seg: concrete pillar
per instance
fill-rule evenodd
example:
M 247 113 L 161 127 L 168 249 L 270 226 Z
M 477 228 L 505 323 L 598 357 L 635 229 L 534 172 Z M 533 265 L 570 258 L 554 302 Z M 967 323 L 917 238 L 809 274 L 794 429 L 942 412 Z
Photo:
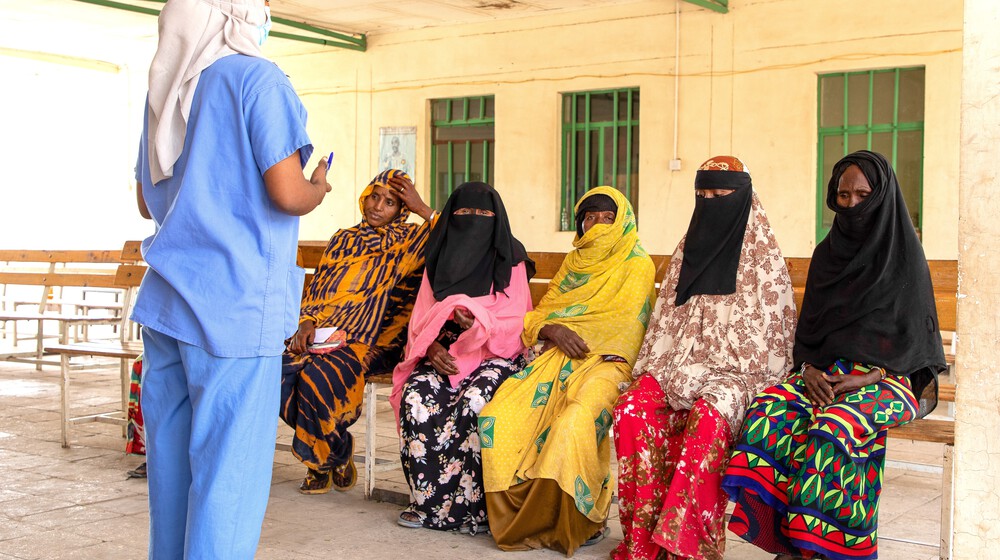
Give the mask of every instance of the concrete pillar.
M 954 559 L 1000 559 L 1000 327 L 1000 220 L 1000 51 L 1000 7 L 995 0 L 964 0 L 963 69 L 961 107 L 961 156 L 959 193 L 959 279 L 956 413 Z

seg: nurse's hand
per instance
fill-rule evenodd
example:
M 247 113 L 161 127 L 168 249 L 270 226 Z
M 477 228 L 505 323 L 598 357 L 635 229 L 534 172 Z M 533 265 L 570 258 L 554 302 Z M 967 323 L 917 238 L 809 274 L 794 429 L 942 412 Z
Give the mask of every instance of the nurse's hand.
M 299 151 L 297 150 L 284 159 L 276 163 L 264 172 L 263 177 L 268 196 L 273 205 L 280 211 L 289 215 L 300 216 L 307 214 L 317 207 L 332 188 L 326 180 L 326 164 L 325 159 L 320 161 L 308 182 L 303 175 Z
M 313 172 L 310 181 L 310 183 L 319 190 L 320 202 L 322 201 L 326 194 L 332 190 L 332 186 L 328 182 L 326 178 L 328 171 L 328 163 L 326 157 L 323 157 L 319 162 Z

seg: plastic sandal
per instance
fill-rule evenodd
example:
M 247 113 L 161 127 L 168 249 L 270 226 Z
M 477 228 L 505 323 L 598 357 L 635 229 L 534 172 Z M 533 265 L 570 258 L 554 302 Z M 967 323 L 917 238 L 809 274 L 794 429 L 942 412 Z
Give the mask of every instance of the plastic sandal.
M 325 494 L 329 492 L 332 486 L 333 478 L 330 473 L 326 473 L 309 469 L 306 476 L 298 489 L 301 494 L 312 495 Z
M 399 516 L 397 520 L 397 524 L 403 527 L 410 528 L 422 528 L 423 526 L 418 514 L 405 509 Z
M 597 544 L 605 539 L 610 533 L 610 528 L 606 526 L 600 530 L 583 543 L 582 546 L 592 546 Z
M 143 463 L 136 467 L 135 469 L 127 471 L 128 478 L 147 478 L 147 465 L 144 461 Z
M 351 446 L 351 450 L 346 464 L 334 467 L 330 477 L 332 481 L 333 488 L 341 492 L 345 492 L 352 488 L 356 484 L 358 476 L 357 470 L 353 458 L 354 445 L 352 440 Z

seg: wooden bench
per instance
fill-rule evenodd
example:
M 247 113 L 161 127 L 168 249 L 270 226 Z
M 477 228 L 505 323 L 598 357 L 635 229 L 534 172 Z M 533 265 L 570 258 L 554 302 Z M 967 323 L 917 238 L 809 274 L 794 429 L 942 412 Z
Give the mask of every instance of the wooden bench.
M 6 263 L 0 271 L 0 281 L 6 292 L 8 287 L 19 286 L 41 287 L 41 296 L 37 302 L 29 302 L 9 296 L 0 307 L 0 322 L 13 324 L 13 342 L 15 347 L 11 352 L 0 355 L 5 360 L 34 363 L 39 371 L 43 364 L 56 365 L 44 359 L 43 354 L 45 320 L 59 323 L 59 340 L 62 345 L 68 343 L 69 327 L 86 327 L 94 325 L 115 325 L 119 320 L 120 309 L 115 306 L 101 305 L 93 301 L 85 302 L 50 300 L 55 288 L 73 287 L 84 288 L 114 288 L 115 270 L 111 265 L 119 264 L 122 251 L 56 251 L 0 250 L 0 262 Z M 20 339 L 17 334 L 18 321 L 34 322 L 37 328 L 33 337 L 36 341 L 35 350 L 29 353 L 17 351 L 16 346 Z M 79 311 L 100 307 L 119 312 L 109 316 L 91 316 Z M 77 310 L 72 314 L 47 311 L 50 304 L 73 305 Z M 15 308 L 26 303 L 37 305 L 37 310 L 29 312 L 20 311 Z
M 108 341 L 97 343 L 89 342 L 70 344 L 63 339 L 57 344 L 45 345 L 45 351 L 59 356 L 59 364 L 61 369 L 60 388 L 60 406 L 62 447 L 69 447 L 71 426 L 75 424 L 94 422 L 108 423 L 122 426 L 126 425 L 130 382 L 130 364 L 143 352 L 142 341 L 132 340 L 133 332 L 129 312 L 145 272 L 146 267 L 133 263 L 138 260 L 139 242 L 127 242 L 120 254 L 120 260 L 125 261 L 116 268 L 112 286 L 122 290 L 122 312 L 117 321 L 119 337 L 117 341 Z M 119 361 L 121 407 L 117 410 L 80 416 L 71 416 L 71 359 L 84 356 L 113 358 Z

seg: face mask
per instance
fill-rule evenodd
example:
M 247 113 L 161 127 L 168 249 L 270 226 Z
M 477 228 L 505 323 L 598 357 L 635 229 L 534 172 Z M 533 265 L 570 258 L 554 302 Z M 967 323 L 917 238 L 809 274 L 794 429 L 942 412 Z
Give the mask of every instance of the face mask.
M 270 11 L 269 7 L 265 6 L 265 14 L 266 18 L 264 24 L 258 27 L 259 35 L 259 46 L 263 45 L 269 34 L 272 24 Z

